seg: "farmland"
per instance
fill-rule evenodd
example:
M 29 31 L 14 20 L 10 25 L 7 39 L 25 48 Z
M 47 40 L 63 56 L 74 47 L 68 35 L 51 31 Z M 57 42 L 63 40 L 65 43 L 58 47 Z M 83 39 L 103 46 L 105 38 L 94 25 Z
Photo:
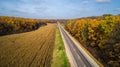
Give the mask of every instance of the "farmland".
M 48 67 L 50 66 L 53 52 L 54 44 L 55 35 L 56 33 L 55 34 L 56 28 L 56 24 L 46 24 L 48 25 L 39 28 L 39 29 L 29 32 L 17 34 L 8 35 L 4 36 L 0 36 L 0 67 Z

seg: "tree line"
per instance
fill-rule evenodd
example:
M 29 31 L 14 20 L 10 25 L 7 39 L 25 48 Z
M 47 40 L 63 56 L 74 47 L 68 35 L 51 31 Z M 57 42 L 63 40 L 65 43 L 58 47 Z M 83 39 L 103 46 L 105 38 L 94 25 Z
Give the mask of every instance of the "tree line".
M 120 65 L 120 16 L 118 15 L 114 16 L 109 14 L 105 14 L 105 15 L 98 17 L 91 17 L 87 18 L 75 19 L 68 20 L 66 24 L 65 25 L 65 29 L 73 36 L 88 49 L 91 53 L 106 66 L 113 67 L 119 67 Z
M 30 31 L 38 29 L 40 26 L 47 25 L 45 20 L 41 20 L 26 18 L 22 18 L 14 17 L 4 16 L 0 16 L 0 35 L 12 34 L 13 33 L 18 33 Z

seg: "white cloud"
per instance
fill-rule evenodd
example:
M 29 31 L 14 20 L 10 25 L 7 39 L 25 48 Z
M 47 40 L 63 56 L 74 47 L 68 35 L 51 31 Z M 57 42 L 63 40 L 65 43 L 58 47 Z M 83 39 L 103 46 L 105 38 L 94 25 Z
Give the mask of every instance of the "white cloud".
M 81 3 L 85 4 L 88 4 L 90 2 L 86 0 Z
M 120 12 L 120 8 L 116 8 L 116 10 L 114 11 Z
M 111 0 L 96 0 L 96 2 L 101 3 L 111 2 Z

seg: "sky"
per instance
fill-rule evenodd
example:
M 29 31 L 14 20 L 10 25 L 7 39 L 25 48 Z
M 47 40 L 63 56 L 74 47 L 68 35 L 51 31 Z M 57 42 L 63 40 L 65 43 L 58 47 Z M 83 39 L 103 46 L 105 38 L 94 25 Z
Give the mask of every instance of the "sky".
M 120 14 L 120 0 L 0 0 L 0 16 L 7 16 L 24 17 L 29 18 L 46 19 L 69 19 L 85 17 L 92 16 L 99 16 L 105 14 L 111 14 L 115 15 Z

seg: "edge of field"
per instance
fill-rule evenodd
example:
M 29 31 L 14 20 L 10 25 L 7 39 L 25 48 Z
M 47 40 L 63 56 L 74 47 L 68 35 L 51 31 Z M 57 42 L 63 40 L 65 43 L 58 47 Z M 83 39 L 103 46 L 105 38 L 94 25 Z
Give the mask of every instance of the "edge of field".
M 63 45 L 62 37 L 61 37 L 59 29 L 57 27 L 56 32 L 55 44 L 53 54 L 53 59 L 52 60 L 51 67 L 70 67 L 70 66 L 67 56 L 65 52 L 64 43 Z

